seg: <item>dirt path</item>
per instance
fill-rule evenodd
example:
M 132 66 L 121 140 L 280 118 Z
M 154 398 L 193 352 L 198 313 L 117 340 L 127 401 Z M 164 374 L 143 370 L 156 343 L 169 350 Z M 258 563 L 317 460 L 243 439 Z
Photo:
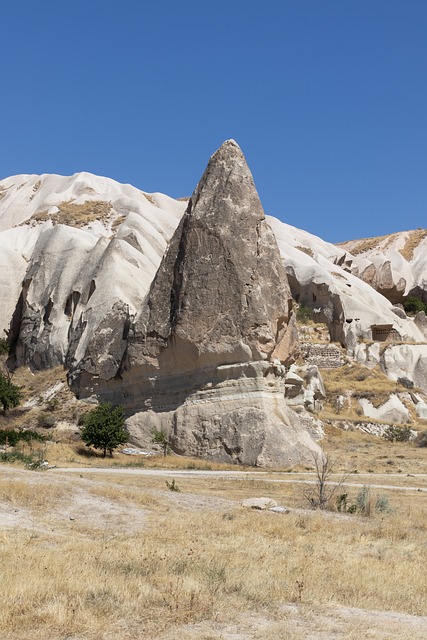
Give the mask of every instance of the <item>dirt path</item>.
M 280 473 L 267 477 L 268 472 L 250 471 L 219 471 L 185 470 L 146 469 L 112 468 L 54 468 L 48 472 L 53 473 L 60 473 L 93 474 L 130 475 L 167 477 L 197 478 L 197 477 L 230 479 L 243 478 L 255 478 L 259 481 L 269 483 L 299 484 L 314 483 L 315 473 L 286 473 L 286 479 Z M 421 486 L 417 484 L 404 485 L 378 484 L 371 481 L 378 477 L 389 477 L 389 474 L 367 474 L 366 476 L 358 475 L 358 479 L 364 476 L 370 480 L 366 482 L 353 482 L 351 478 L 347 478 L 345 482 L 337 482 L 331 481 L 331 484 L 337 484 L 345 486 L 363 487 L 368 483 L 370 487 L 378 489 L 427 492 L 427 486 Z M 409 477 L 420 480 L 427 478 L 427 474 L 419 474 Z M 395 473 L 393 477 L 408 478 Z

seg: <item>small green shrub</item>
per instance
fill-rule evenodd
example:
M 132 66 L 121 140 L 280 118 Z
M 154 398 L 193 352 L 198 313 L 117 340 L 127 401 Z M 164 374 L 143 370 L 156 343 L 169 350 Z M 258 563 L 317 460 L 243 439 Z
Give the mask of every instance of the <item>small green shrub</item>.
M 403 305 L 405 312 L 409 315 L 415 315 L 418 311 L 423 311 L 427 314 L 427 305 L 419 299 L 413 296 L 409 296 L 404 300 Z
M 384 496 L 377 496 L 374 504 L 370 489 L 371 488 L 365 485 L 358 494 L 354 503 L 350 504 L 348 502 L 348 494 L 346 493 L 339 495 L 336 502 L 338 511 L 350 514 L 359 514 L 366 517 L 370 517 L 375 513 L 385 514 L 392 512 L 388 498 Z
M 393 425 L 389 427 L 389 428 L 383 437 L 390 442 L 408 442 L 411 438 L 411 429 L 408 427 L 401 427 Z
M 376 498 L 375 507 L 375 511 L 378 513 L 391 513 L 392 510 L 390 506 L 390 503 L 387 497 L 383 496 L 379 496 Z
M 356 501 L 356 511 L 361 514 L 368 517 L 372 514 L 372 505 L 370 489 L 366 484 L 361 490 L 357 496 Z
M 174 479 L 172 479 L 172 482 L 165 481 L 168 489 L 173 492 L 180 492 L 180 490 Z
M 344 493 L 337 496 L 337 510 L 340 512 L 348 512 L 348 493 Z
M 51 411 L 56 411 L 59 405 L 59 400 L 57 397 L 53 397 L 49 399 L 48 399 L 45 404 L 46 410 Z
M 0 462 L 9 462 L 13 463 L 17 461 L 22 462 L 27 465 L 32 464 L 33 460 L 32 456 L 24 454 L 20 452 L 16 451 L 0 452 Z
M 10 378 L 4 374 L 0 373 L 0 403 L 3 407 L 4 413 L 10 408 L 18 406 L 21 400 L 22 395 L 19 387 L 13 384 Z
M 55 417 L 47 413 L 40 413 L 37 418 L 37 426 L 43 428 L 52 428 L 55 426 L 56 422 Z
M 158 430 L 155 428 L 153 428 L 152 432 L 151 443 L 160 445 L 163 449 L 163 453 L 165 457 L 171 450 L 169 439 L 165 432 L 162 430 Z
M 303 323 L 312 321 L 313 319 L 313 309 L 303 304 L 299 304 L 298 308 L 296 312 L 296 317 L 298 321 Z

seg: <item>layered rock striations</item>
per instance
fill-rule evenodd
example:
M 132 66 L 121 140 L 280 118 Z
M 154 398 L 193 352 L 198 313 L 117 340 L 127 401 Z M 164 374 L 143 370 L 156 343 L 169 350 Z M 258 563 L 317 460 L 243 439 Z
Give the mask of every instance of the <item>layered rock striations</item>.
M 284 363 L 291 361 L 295 342 L 290 293 L 285 272 L 273 233 L 268 225 L 249 169 L 238 144 L 228 140 L 212 157 L 164 256 L 149 292 L 138 313 L 130 333 L 122 364 L 114 379 L 106 380 L 101 370 L 88 369 L 83 362 L 74 375 L 74 384 L 83 393 L 91 393 L 122 403 L 133 416 L 128 422 L 134 441 L 141 445 L 149 442 L 153 428 L 165 430 L 175 451 L 218 460 L 257 465 L 292 464 L 311 457 L 319 448 L 301 424 L 292 425 L 284 399 Z

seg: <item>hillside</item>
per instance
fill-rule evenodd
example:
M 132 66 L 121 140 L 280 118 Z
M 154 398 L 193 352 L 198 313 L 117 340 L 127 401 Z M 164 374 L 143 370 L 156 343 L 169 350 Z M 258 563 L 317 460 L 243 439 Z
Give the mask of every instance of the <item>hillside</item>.
M 426 235 L 422 230 L 334 245 L 271 217 L 265 218 L 250 172 L 238 146 L 230 140 L 213 156 L 191 199 L 175 200 L 159 193 L 152 194 L 85 172 L 68 177 L 53 175 L 19 175 L 0 181 L 0 327 L 10 344 L 9 369 L 40 371 L 64 367 L 75 396 L 91 401 L 108 400 L 125 406 L 132 440 L 146 447 L 153 426 L 172 433 L 176 452 L 232 462 L 251 464 L 295 464 L 314 451 L 327 423 L 382 433 L 394 425 L 415 425 L 414 433 L 422 429 L 427 415 L 427 324 L 424 316 L 408 317 L 396 301 L 423 288 Z M 330 371 L 330 358 L 346 385 L 334 386 Z M 316 356 L 330 343 L 329 356 Z M 252 425 L 242 441 L 240 429 Z M 369 379 L 368 388 L 359 388 L 362 379 Z M 276 451 L 287 451 L 282 459 Z M 201 440 L 200 425 L 205 425 Z

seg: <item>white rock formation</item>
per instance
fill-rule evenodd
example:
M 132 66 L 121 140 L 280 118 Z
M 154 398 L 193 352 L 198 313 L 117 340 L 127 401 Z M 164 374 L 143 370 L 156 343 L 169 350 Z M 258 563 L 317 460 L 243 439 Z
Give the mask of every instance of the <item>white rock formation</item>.
M 404 296 L 416 295 L 427 302 L 427 229 L 417 229 L 415 230 L 398 232 L 390 235 L 378 237 L 348 241 L 340 244 L 339 248 L 346 252 L 344 262 L 351 271 L 387 297 L 393 302 L 400 302 Z
M 378 407 L 374 407 L 370 401 L 366 398 L 360 398 L 358 402 L 362 408 L 365 416 L 369 418 L 386 422 L 399 423 L 403 424 L 409 422 L 410 416 L 409 411 L 396 394 L 391 394 L 389 399 L 385 403 Z
M 312 308 L 316 319 L 328 324 L 332 340 L 338 341 L 347 348 L 352 356 L 355 352 L 359 339 L 372 339 L 372 327 L 376 325 L 391 325 L 403 340 L 421 342 L 425 340 L 424 334 L 412 319 L 399 317 L 394 311 L 392 303 L 368 284 L 345 269 L 345 251 L 306 232 L 281 222 L 273 217 L 267 218 L 275 234 L 289 280 L 293 296 L 299 302 Z

